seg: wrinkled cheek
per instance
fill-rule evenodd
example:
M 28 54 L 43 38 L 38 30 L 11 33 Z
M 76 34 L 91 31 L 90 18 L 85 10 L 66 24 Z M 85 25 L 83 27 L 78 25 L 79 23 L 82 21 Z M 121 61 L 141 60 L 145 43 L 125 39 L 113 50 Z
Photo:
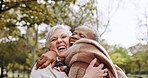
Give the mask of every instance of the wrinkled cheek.
M 66 45 L 67 43 L 67 48 L 71 47 L 70 46 L 70 39 L 67 39 Z
M 50 51 L 55 51 L 56 49 L 56 47 L 51 44 L 49 47 Z

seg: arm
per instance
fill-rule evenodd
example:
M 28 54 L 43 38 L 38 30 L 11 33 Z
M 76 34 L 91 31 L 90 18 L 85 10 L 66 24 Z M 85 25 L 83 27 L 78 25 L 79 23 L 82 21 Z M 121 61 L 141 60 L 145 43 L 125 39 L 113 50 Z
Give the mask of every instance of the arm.
M 36 65 L 36 69 L 42 69 L 46 67 L 47 67 L 50 63 L 52 67 L 53 67 L 56 61 L 57 54 L 55 54 L 57 53 L 53 51 L 49 51 L 41 55 L 40 59 L 38 60 Z

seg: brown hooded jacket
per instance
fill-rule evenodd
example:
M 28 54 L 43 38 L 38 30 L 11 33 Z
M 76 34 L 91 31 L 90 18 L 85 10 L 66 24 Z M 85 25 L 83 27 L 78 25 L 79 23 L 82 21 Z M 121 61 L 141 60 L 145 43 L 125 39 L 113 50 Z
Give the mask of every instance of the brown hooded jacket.
M 107 74 L 106 78 L 127 78 L 127 77 L 124 72 L 123 72 L 121 68 L 120 68 L 116 65 L 114 65 L 109 55 L 105 49 L 97 42 L 93 40 L 87 39 L 84 38 L 79 40 L 75 43 L 74 44 L 74 45 L 69 48 L 65 55 L 66 59 L 65 57 L 65 63 L 70 67 L 69 74 L 68 73 L 69 78 L 82 78 L 84 75 L 86 69 L 91 61 L 95 58 L 97 58 L 98 62 L 97 60 L 96 66 L 97 66 L 101 63 L 103 63 L 105 68 L 109 69 L 108 70 L 108 76 Z

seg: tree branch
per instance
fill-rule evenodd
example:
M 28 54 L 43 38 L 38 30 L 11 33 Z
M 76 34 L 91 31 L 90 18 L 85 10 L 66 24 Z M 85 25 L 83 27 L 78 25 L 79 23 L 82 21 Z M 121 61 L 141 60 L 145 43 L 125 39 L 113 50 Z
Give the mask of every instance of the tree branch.
M 0 12 L 2 10 L 3 0 L 1 0 L 0 8 Z
M 105 33 L 109 25 L 110 21 L 111 20 L 108 20 L 106 26 L 105 24 L 105 29 L 104 30 L 100 35 L 100 37 Z
M 18 1 L 17 3 L 3 10 L 2 9 L 2 5 L 4 4 L 1 4 L 1 8 L 0 13 L 4 12 L 11 9 L 12 8 L 17 8 L 19 5 Z M 1 0 L 1 1 L 2 1 L 3 0 Z

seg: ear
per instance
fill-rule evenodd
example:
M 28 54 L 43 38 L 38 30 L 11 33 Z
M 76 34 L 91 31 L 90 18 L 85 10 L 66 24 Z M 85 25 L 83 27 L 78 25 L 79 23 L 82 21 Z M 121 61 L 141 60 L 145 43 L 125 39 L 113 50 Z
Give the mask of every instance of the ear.
M 50 48 L 52 47 L 48 46 L 48 51 L 52 51 L 51 50 Z
M 50 51 L 50 48 L 48 48 L 48 51 Z

